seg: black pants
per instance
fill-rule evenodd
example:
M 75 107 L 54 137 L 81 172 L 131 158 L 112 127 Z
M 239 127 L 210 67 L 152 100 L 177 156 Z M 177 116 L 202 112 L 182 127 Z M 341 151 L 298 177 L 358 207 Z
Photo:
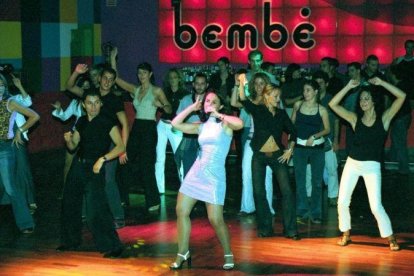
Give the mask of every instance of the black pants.
M 254 198 L 256 210 L 256 218 L 258 233 L 268 235 L 273 233 L 273 220 L 266 197 L 265 182 L 266 166 L 270 166 L 274 174 L 279 185 L 282 196 L 283 224 L 284 228 L 284 235 L 291 236 L 297 234 L 296 214 L 295 203 L 295 196 L 292 190 L 289 180 L 288 170 L 286 164 L 282 164 L 277 160 L 281 155 L 283 151 L 277 151 L 271 156 L 267 156 L 263 153 L 254 151 L 252 161 L 252 177 Z
M 122 246 L 117 233 L 114 227 L 113 220 L 109 207 L 105 190 L 105 173 L 102 167 L 100 174 L 95 174 L 92 170 L 95 160 L 82 161 L 76 156 L 75 156 L 68 174 L 66 183 L 64 188 L 62 202 L 61 229 L 61 239 L 62 245 L 69 246 L 78 246 L 81 244 L 82 226 L 82 200 L 85 195 L 85 201 L 87 224 L 89 229 L 92 233 L 97 249 L 101 252 L 105 252 L 118 249 Z
M 129 137 L 126 152 L 127 150 L 128 161 L 126 165 L 121 166 L 121 176 L 124 183 L 132 183 L 128 180 L 131 180 L 140 185 L 144 188 L 145 193 L 146 207 L 148 208 L 152 206 L 160 204 L 160 198 L 155 176 L 156 149 L 157 141 L 157 137 L 156 122 L 151 120 L 141 120 L 135 119 Z M 137 183 L 137 179 L 142 179 L 141 183 Z

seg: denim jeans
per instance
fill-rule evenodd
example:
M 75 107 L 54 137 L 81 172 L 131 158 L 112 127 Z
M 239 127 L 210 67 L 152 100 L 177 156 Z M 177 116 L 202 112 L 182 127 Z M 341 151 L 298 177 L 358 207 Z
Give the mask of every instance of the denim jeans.
M 294 163 L 296 183 L 296 204 L 297 216 L 304 217 L 309 216 L 313 219 L 322 219 L 322 187 L 323 173 L 325 162 L 325 154 L 323 148 L 311 147 L 302 147 L 296 146 L 293 158 L 294 158 Z M 311 167 L 312 181 L 311 179 L 312 187 L 312 193 L 309 207 L 306 188 L 306 168 L 309 161 Z
M 16 223 L 19 229 L 22 230 L 34 227 L 34 222 L 32 217 L 28 208 L 28 204 L 25 198 L 20 190 L 16 185 L 15 178 L 15 155 L 13 150 L 11 141 L 0 141 L 0 175 L 1 179 L 0 192 L 0 197 L 1 199 L 4 193 L 10 198 Z
M 266 198 L 265 177 L 266 179 L 266 167 L 270 166 L 274 174 L 279 185 L 282 197 L 282 205 L 283 219 L 284 235 L 291 236 L 297 234 L 296 214 L 294 193 L 293 193 L 289 179 L 287 165 L 281 163 L 276 159 L 281 156 L 282 152 L 277 150 L 272 156 L 268 156 L 261 152 L 254 152 L 252 160 L 252 173 L 253 185 L 254 199 L 256 207 L 256 217 L 258 233 L 269 234 L 273 233 L 273 221 L 268 202 Z
M 26 142 L 22 145 L 17 146 L 13 145 L 13 149 L 15 153 L 16 161 L 16 184 L 29 204 L 32 204 L 36 203 L 35 198 L 35 192 L 32 174 L 30 164 L 28 159 L 27 146 Z

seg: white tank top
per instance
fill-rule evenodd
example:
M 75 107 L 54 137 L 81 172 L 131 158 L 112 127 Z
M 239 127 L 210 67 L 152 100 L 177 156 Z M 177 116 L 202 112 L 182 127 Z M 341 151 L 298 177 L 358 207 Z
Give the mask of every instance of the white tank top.
M 147 92 L 144 97 L 140 100 L 138 100 L 138 98 L 141 88 L 141 86 L 136 89 L 134 93 L 133 105 L 134 105 L 136 112 L 135 117 L 136 119 L 149 120 L 156 120 L 156 114 L 157 108 L 154 104 L 155 96 L 154 98 L 153 89 L 153 85 L 150 85 Z

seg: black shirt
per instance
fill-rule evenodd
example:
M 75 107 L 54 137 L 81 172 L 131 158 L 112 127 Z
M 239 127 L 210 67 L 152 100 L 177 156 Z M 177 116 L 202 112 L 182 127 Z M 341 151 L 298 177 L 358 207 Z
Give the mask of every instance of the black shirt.
M 266 106 L 253 104 L 250 100 L 245 100 L 241 102 L 246 109 L 253 117 L 254 129 L 253 137 L 251 142 L 251 146 L 253 151 L 259 151 L 269 138 L 272 135 L 278 147 L 282 150 L 285 148 L 282 143 L 282 135 L 283 131 L 287 132 L 290 136 L 290 141 L 296 141 L 296 130 L 292 122 L 288 116 L 285 110 L 276 109 L 276 114 L 274 115 L 270 112 Z
M 82 116 L 76 123 L 75 128 L 80 134 L 80 139 L 78 155 L 80 157 L 86 159 L 96 160 L 101 157 L 108 152 L 109 147 L 112 140 L 109 133 L 116 124 L 111 120 L 101 114 L 99 114 L 89 122 L 87 115 Z
M 363 124 L 361 118 L 358 118 L 355 127 L 355 132 L 352 146 L 349 155 L 352 158 L 359 161 L 374 161 L 381 162 L 382 158 L 383 149 L 387 133 L 384 128 L 381 116 L 377 116 L 377 117 L 373 125 L 369 127 Z
M 124 111 L 124 105 L 120 97 L 116 96 L 111 92 L 104 96 L 101 96 L 101 98 L 103 105 L 101 109 L 101 114 L 117 123 L 118 123 L 118 119 L 116 114 L 119 112 Z
M 220 72 L 219 72 L 212 75 L 209 80 L 209 84 L 211 88 L 215 89 L 217 93 L 219 93 L 222 86 L 222 82 L 220 74 Z M 226 85 L 226 95 L 221 95 L 231 97 L 233 86 L 234 88 L 235 83 L 235 79 L 233 74 L 229 73 L 225 83 Z
M 175 116 L 181 100 L 185 95 L 189 94 L 189 92 L 188 91 L 184 89 L 180 89 L 175 92 L 172 91 L 171 88 L 167 88 L 163 91 L 165 91 L 165 95 L 167 99 L 171 105 L 172 109 L 172 113 L 170 114 L 163 112 L 160 118 L 166 120 L 172 120 Z
M 326 92 L 329 94 L 333 95 L 333 96 L 337 94 L 344 86 L 342 80 L 335 76 L 333 76 L 333 77 L 329 79 L 328 85 L 326 89 Z

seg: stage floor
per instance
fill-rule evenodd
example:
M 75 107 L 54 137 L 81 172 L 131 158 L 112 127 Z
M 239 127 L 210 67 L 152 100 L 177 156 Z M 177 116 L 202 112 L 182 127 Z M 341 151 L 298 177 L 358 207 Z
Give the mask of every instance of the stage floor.
M 15 226 L 10 206 L 0 206 L 0 275 L 192 275 L 292 275 L 305 274 L 333 275 L 337 274 L 350 275 L 414 275 L 414 175 L 402 176 L 395 174 L 391 171 L 383 171 L 383 203 L 390 217 L 402 250 L 397 252 L 391 252 L 385 240 L 381 239 L 375 220 L 370 212 L 363 181 L 356 188 L 351 206 L 353 243 L 346 247 L 336 246 L 339 233 L 337 223 L 337 211 L 335 207 L 328 207 L 326 198 L 323 205 L 324 215 L 323 224 L 317 225 L 306 223 L 298 225 L 301 240 L 295 242 L 282 236 L 280 199 L 279 190 L 275 190 L 275 237 L 267 238 L 257 238 L 255 226 L 255 216 L 238 216 L 241 192 L 240 165 L 236 158 L 229 158 L 227 166 L 228 185 L 225 209 L 225 218 L 230 230 L 232 247 L 236 265 L 234 271 L 226 272 L 221 269 L 223 262 L 223 253 L 213 230 L 209 225 L 203 205 L 198 205 L 192 216 L 191 248 L 193 263 L 192 269 L 185 268 L 177 272 L 170 271 L 168 267 L 177 252 L 175 217 L 176 192 L 178 185 L 171 156 L 167 157 L 167 193 L 161 196 L 162 206 L 159 213 L 149 214 L 144 210 L 143 199 L 138 187 L 131 187 L 131 206 L 127 208 L 127 226 L 117 231 L 127 247 L 121 259 L 104 259 L 101 254 L 94 252 L 94 247 L 89 233 L 85 226 L 84 241 L 80 251 L 72 252 L 56 252 L 55 248 L 59 245 L 59 216 L 60 202 L 58 198 L 62 184 L 63 150 L 31 155 L 37 192 L 37 202 L 39 207 L 35 215 L 37 227 L 32 235 L 20 235 Z

